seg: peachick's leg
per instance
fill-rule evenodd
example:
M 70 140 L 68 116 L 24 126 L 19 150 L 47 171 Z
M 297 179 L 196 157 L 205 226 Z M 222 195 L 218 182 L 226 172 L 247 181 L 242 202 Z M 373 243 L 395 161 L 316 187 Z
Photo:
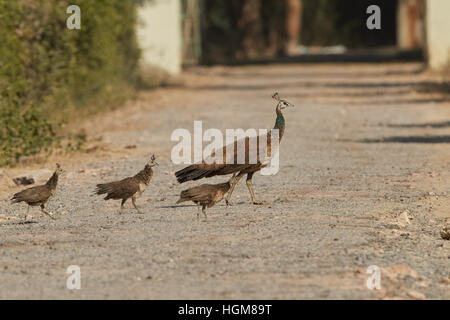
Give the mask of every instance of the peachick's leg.
M 139 214 L 143 214 L 144 213 L 140 211 L 136 204 L 136 199 L 133 195 L 132 199 L 132 203 L 134 207 L 137 211 Z
M 244 175 L 244 173 L 239 173 L 236 177 L 236 174 L 233 174 L 232 178 L 229 180 L 231 180 L 231 184 L 230 189 L 228 192 L 228 194 L 226 200 L 225 199 L 227 207 L 232 205 L 230 201 L 231 196 L 236 185 Z
M 27 217 L 29 213 L 30 206 L 27 206 L 27 211 L 25 215 L 26 216 L 22 216 L 23 221 L 26 221 L 27 219 Z
M 267 202 L 261 201 L 257 201 L 254 194 L 252 186 L 252 180 L 253 172 L 247 175 L 247 178 L 246 183 L 252 199 L 252 203 L 255 205 L 263 205 L 267 204 Z
M 121 203 L 121 207 L 119 213 L 120 214 L 121 214 L 123 209 L 124 209 L 124 205 L 127 200 L 128 199 L 122 199 Z
M 56 218 L 50 213 L 45 210 L 45 208 L 44 204 L 41 204 L 40 207 L 42 212 L 51 218 L 51 219 L 56 220 Z

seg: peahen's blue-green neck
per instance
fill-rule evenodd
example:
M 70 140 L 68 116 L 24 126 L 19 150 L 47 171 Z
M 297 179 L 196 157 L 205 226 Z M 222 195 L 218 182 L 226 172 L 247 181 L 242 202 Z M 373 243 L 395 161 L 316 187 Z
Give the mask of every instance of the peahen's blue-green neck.
M 281 140 L 282 137 L 284 133 L 285 127 L 285 119 L 283 115 L 279 106 L 277 106 L 276 111 L 277 116 L 274 128 L 279 130 L 279 139 Z

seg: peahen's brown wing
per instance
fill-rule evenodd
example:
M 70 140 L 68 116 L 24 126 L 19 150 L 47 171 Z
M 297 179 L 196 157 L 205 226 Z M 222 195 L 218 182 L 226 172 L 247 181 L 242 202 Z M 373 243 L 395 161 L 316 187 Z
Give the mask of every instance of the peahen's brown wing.
M 39 204 L 45 202 L 49 199 L 51 195 L 51 191 L 47 185 L 43 185 L 39 186 L 33 187 L 22 191 L 15 194 L 12 199 L 13 203 L 17 203 L 22 201 L 27 203 L 31 205 Z
M 196 180 L 210 177 L 218 175 L 226 175 L 241 172 L 252 172 L 260 170 L 267 159 L 273 153 L 270 132 L 266 135 L 261 135 L 257 137 L 249 138 L 247 137 L 243 140 L 235 141 L 233 146 L 229 145 L 222 148 L 223 161 L 220 164 L 210 160 L 215 157 L 215 153 L 201 163 L 191 165 L 175 173 L 178 182 L 181 183 L 192 180 Z M 244 146 L 245 154 L 240 160 L 238 157 L 238 150 L 240 150 L 242 144 Z M 234 148 L 233 154 L 227 154 L 227 148 Z M 255 149 L 250 149 L 250 145 L 256 145 Z M 263 143 L 262 138 L 267 139 L 267 143 Z
M 101 194 L 107 194 L 104 200 L 113 199 L 127 199 L 133 196 L 139 189 L 139 181 L 134 177 L 130 177 L 122 180 L 108 183 L 104 184 L 98 184 L 97 187 L 96 193 L 100 195 Z

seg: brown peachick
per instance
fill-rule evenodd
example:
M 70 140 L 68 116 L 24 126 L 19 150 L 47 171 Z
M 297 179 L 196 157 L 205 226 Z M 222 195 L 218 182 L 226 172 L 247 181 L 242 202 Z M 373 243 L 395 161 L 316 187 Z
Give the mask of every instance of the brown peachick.
M 145 165 L 144 169 L 137 173 L 135 176 L 126 178 L 122 180 L 103 184 L 98 184 L 95 192 L 98 195 L 106 194 L 105 200 L 113 199 L 114 200 L 122 200 L 121 205 L 121 210 L 123 209 L 126 201 L 130 198 L 132 199 L 132 203 L 134 207 L 139 213 L 143 213 L 139 209 L 136 204 L 136 199 L 139 198 L 148 186 L 151 180 L 153 175 L 153 171 L 152 166 L 158 165 L 155 160 L 156 159 L 154 155 L 152 155 L 150 162 Z
M 205 184 L 187 189 L 182 191 L 180 195 L 180 199 L 175 203 L 178 204 L 187 201 L 193 201 L 198 207 L 198 211 L 197 216 L 199 218 L 200 206 L 206 220 L 207 216 L 206 213 L 206 209 L 211 207 L 222 200 L 224 196 L 229 190 L 231 185 L 230 181 L 225 183 L 215 184 Z
M 17 203 L 24 202 L 28 204 L 27 215 L 31 206 L 40 206 L 41 211 L 48 216 L 53 219 L 55 219 L 53 215 L 45 210 L 45 205 L 50 198 L 54 196 L 55 192 L 58 182 L 58 178 L 63 171 L 60 165 L 56 163 L 56 170 L 50 178 L 46 183 L 46 184 L 29 188 L 15 194 L 12 199 L 11 198 L 12 203 Z M 26 214 L 24 218 L 26 220 Z

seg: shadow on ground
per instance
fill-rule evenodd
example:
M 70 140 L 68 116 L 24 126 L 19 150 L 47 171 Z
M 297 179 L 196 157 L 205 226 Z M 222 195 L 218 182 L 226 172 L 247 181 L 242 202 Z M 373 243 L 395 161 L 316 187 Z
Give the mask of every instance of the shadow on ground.
M 450 143 L 450 135 L 438 135 L 436 136 L 395 136 L 387 137 L 376 139 L 365 139 L 359 140 L 356 142 L 367 143 L 426 143 L 430 144 L 445 143 Z
M 426 123 L 412 124 L 389 124 L 386 126 L 393 128 L 428 128 L 426 127 L 433 128 L 441 128 L 450 127 L 450 121 L 445 121 L 441 122 Z

